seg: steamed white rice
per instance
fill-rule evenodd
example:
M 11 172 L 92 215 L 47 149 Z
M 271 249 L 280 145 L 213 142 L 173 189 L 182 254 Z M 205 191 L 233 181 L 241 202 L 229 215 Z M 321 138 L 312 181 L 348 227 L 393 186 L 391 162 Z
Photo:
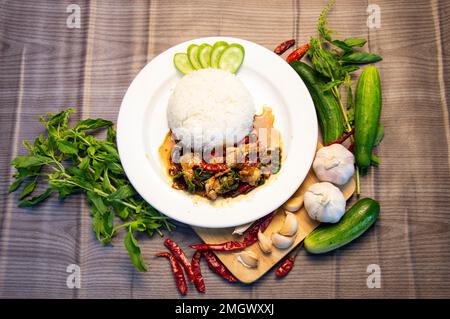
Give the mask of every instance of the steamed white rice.
M 252 130 L 253 118 L 256 111 L 252 97 L 246 87 L 235 75 L 223 70 L 209 68 L 197 70 L 183 77 L 177 84 L 169 100 L 167 113 L 169 126 L 176 139 L 181 141 L 183 146 L 196 149 L 209 148 L 225 145 L 230 146 L 244 138 Z

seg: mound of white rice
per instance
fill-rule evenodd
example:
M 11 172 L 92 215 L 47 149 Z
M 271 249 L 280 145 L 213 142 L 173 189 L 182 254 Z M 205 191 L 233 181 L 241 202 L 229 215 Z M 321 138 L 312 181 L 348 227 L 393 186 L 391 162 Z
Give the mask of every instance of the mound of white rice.
M 252 97 L 244 85 L 235 75 L 223 70 L 209 68 L 197 70 L 183 77 L 177 84 L 169 100 L 167 113 L 169 126 L 176 138 L 186 147 L 192 147 L 197 150 L 225 145 L 229 146 L 242 139 L 251 132 L 255 108 Z

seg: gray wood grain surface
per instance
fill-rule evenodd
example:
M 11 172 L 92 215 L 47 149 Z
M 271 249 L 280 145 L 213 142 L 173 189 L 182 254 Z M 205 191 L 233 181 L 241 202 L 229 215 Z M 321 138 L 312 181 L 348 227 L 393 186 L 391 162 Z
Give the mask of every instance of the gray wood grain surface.
M 171 46 L 195 37 L 221 35 L 241 37 L 261 44 L 270 49 L 283 40 L 294 37 L 301 44 L 315 33 L 316 19 L 327 1 L 259 1 L 107 1 L 1 1 L 0 6 L 0 189 L 0 298 L 172 298 L 179 297 L 166 261 L 153 258 L 151 254 L 162 248 L 162 238 L 141 239 L 145 261 L 150 265 L 148 274 L 138 273 L 130 262 L 119 237 L 113 246 L 105 247 L 98 243 L 91 230 L 91 220 L 83 197 L 75 196 L 62 203 L 53 198 L 34 209 L 17 208 L 17 194 L 7 195 L 13 172 L 9 164 L 12 158 L 25 152 L 20 140 L 31 139 L 43 130 L 36 119 L 39 114 L 58 111 L 70 106 L 78 109 L 77 118 L 99 116 L 115 121 L 123 95 L 133 78 L 148 61 Z M 382 120 L 386 127 L 386 137 L 378 151 L 383 163 L 363 179 L 363 194 L 379 200 L 382 208 L 380 219 L 368 233 L 347 247 L 323 256 L 312 256 L 302 252 L 292 273 L 285 280 L 277 280 L 272 272 L 253 285 L 230 285 L 204 267 L 207 295 L 201 295 L 192 290 L 188 298 L 315 298 L 352 297 L 377 298 L 450 297 L 450 213 L 450 126 L 449 121 L 450 1 L 376 1 L 340 0 L 330 13 L 330 24 L 344 36 L 363 36 L 369 39 L 369 49 L 382 55 L 384 60 L 378 64 L 382 75 L 383 103 Z M 81 29 L 66 28 L 66 8 L 72 2 L 81 6 Z M 184 247 L 199 240 L 189 226 L 179 225 L 172 237 Z M 370 264 L 380 264 L 382 282 L 381 289 L 368 289 L 366 268 Z M 70 264 L 81 265 L 81 289 L 68 289 L 66 267 Z M 381 8 L 381 28 L 368 29 L 366 8 L 371 2 Z

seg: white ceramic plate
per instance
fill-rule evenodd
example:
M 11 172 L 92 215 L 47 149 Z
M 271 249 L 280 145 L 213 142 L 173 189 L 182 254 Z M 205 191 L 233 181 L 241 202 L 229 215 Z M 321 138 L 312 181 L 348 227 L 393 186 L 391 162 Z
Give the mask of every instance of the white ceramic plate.
M 146 201 L 166 215 L 180 222 L 199 227 L 218 228 L 236 226 L 253 221 L 271 212 L 283 204 L 297 189 L 304 179 L 311 165 L 316 148 L 318 130 L 315 109 L 307 88 L 293 69 L 281 58 L 269 50 L 255 43 L 240 39 L 225 37 L 210 37 L 184 42 L 169 49 L 156 57 L 143 68 L 128 88 L 119 112 L 117 132 L 118 147 L 122 164 L 129 179 L 135 188 Z M 237 75 L 250 90 L 259 112 L 264 104 L 272 107 L 275 117 L 275 127 L 280 131 L 283 142 L 281 171 L 277 174 L 272 176 L 267 183 L 244 196 L 213 202 L 172 188 L 163 163 L 159 159 L 158 149 L 168 131 L 166 111 L 169 97 L 176 84 L 182 77 L 173 64 L 173 55 L 178 52 L 185 52 L 190 44 L 213 43 L 220 40 L 243 45 L 245 49 L 245 59 Z

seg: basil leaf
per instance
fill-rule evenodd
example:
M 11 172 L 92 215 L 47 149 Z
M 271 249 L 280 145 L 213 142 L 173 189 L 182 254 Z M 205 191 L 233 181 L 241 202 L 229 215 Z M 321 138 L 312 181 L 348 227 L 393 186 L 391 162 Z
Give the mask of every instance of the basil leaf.
M 65 140 L 60 140 L 57 142 L 57 146 L 60 151 L 65 154 L 76 154 L 78 153 L 78 149 L 75 144 Z
M 344 65 L 342 68 L 343 72 L 350 73 L 356 71 L 360 69 L 360 67 L 356 65 Z
M 352 47 L 347 45 L 344 41 L 338 40 L 334 40 L 330 42 L 337 47 L 343 50 L 345 53 L 352 52 Z
M 90 163 L 90 159 L 87 155 L 86 157 L 82 158 L 79 164 L 78 163 L 78 168 L 82 170 L 87 170 L 89 167 Z
M 104 191 L 109 192 L 111 190 L 112 186 L 110 179 L 109 180 L 108 170 L 105 170 L 103 177 L 102 189 L 103 187 Z
M 33 192 L 37 185 L 37 183 L 36 179 L 27 183 L 24 187 L 22 191 L 19 196 L 19 199 L 23 199 L 24 198 Z
M 115 174 L 124 174 L 124 171 L 122 166 L 118 163 L 113 162 L 109 162 L 107 163 L 106 164 L 108 169 Z
M 11 184 L 9 188 L 9 191 L 10 193 L 15 191 L 20 187 L 23 182 L 24 179 L 22 178 L 18 178 L 12 183 Z
M 105 142 L 106 143 L 102 143 L 101 147 L 110 155 L 115 159 L 119 160 L 119 155 L 117 149 L 113 144 Z
M 22 207 L 26 207 L 33 206 L 43 201 L 50 196 L 53 190 L 52 188 L 48 188 L 45 192 L 28 200 L 23 200 L 19 202 L 18 206 Z
M 93 208 L 91 211 L 93 215 L 93 222 L 92 227 L 97 239 L 103 243 L 103 244 L 107 244 L 111 242 L 113 231 L 113 219 L 114 215 L 113 212 L 109 210 L 102 214 Z
M 120 200 L 125 199 L 129 197 L 134 196 L 136 193 L 134 189 L 129 185 L 124 185 L 126 186 L 123 186 L 118 189 L 113 193 L 112 193 L 106 198 L 110 201 Z
M 114 143 L 116 143 L 116 132 L 113 127 L 114 126 L 109 126 L 107 130 L 107 136 L 106 140 L 109 142 Z
M 142 217 L 139 217 L 138 219 L 131 223 L 129 227 L 130 227 L 132 231 L 144 231 L 146 229 L 146 225 L 144 221 L 146 219 Z
M 341 59 L 342 61 L 347 63 L 364 64 L 377 62 L 383 59 L 378 55 L 373 53 L 363 52 L 355 52 L 348 54 L 344 55 Z
M 346 45 L 350 47 L 356 47 L 354 46 L 360 47 L 364 46 L 366 44 L 367 40 L 363 38 L 348 38 L 343 41 L 345 44 Z
M 124 239 L 124 245 L 128 252 L 129 252 L 130 258 L 133 263 L 138 270 L 142 272 L 146 272 L 147 270 L 145 263 L 142 256 L 140 248 L 136 240 L 133 235 L 131 224 L 128 229 L 128 231 Z
M 322 88 L 322 92 L 324 92 L 329 90 L 333 88 L 334 87 L 341 85 L 344 82 L 341 80 L 333 80 L 335 81 L 330 81 L 323 86 Z
M 69 109 L 53 115 L 51 113 L 51 117 L 46 121 L 47 126 L 62 126 L 60 127 L 67 128 L 70 115 L 70 114 L 75 112 L 75 109 L 71 108 L 69 108 Z
M 110 121 L 98 118 L 99 119 L 88 119 L 80 121 L 75 127 L 74 129 L 78 131 L 89 130 L 97 129 L 105 127 L 112 126 L 112 122 Z
M 104 214 L 106 213 L 108 209 L 106 204 L 103 201 L 102 197 L 91 191 L 87 192 L 88 201 L 96 208 L 96 209 L 100 214 Z
M 52 160 L 51 159 L 44 157 L 36 155 L 27 155 L 23 156 L 19 156 L 12 160 L 11 164 L 17 168 L 27 168 L 31 167 L 40 166 L 48 163 Z
M 124 207 L 124 208 L 118 211 L 118 217 L 123 220 L 125 220 L 129 217 L 130 211 L 131 210 L 127 207 Z

